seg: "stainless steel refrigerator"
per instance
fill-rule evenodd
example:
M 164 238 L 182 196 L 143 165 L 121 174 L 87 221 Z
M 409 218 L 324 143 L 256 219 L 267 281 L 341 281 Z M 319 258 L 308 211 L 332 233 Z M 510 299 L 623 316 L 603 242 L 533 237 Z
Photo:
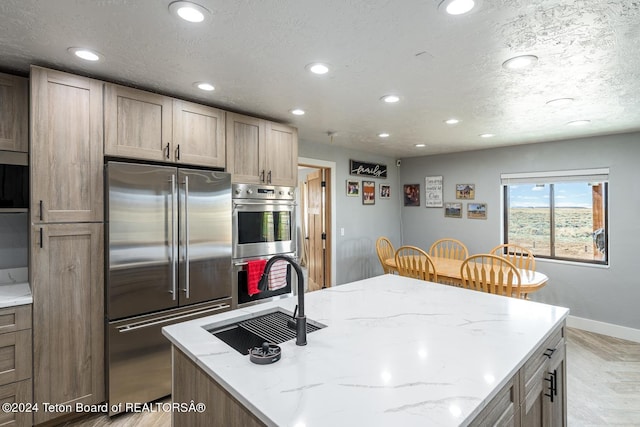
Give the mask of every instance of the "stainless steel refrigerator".
M 162 336 L 161 327 L 231 309 L 231 247 L 232 227 L 230 174 L 223 172 L 111 161 L 106 165 L 107 222 L 106 227 L 106 265 L 107 390 L 111 415 L 127 409 L 127 404 L 148 402 L 171 394 L 171 359 L 169 342 Z

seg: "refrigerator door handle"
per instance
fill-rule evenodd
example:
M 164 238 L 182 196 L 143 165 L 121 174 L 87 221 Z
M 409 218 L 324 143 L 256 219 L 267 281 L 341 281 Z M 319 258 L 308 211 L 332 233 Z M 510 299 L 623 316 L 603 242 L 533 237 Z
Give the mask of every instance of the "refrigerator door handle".
M 221 304 L 211 308 L 199 311 L 191 311 L 175 316 L 168 316 L 157 320 L 136 322 L 121 326 L 117 328 L 118 332 L 125 333 L 144 328 L 158 325 L 189 317 L 198 316 L 208 313 L 210 313 L 230 308 L 230 304 Z
M 172 173 L 170 183 L 171 181 L 171 229 L 172 241 L 170 246 L 172 278 L 172 287 L 171 292 L 173 301 L 177 300 L 177 278 L 176 280 L 177 272 L 177 264 L 176 249 L 177 245 L 176 238 L 177 240 L 176 201 L 176 175 Z
M 184 183 L 185 187 L 184 207 L 185 213 L 184 218 L 185 224 L 185 243 L 184 247 L 185 255 L 185 293 L 186 299 L 190 299 L 190 278 L 189 273 L 190 269 L 189 248 L 190 244 L 189 225 L 189 178 L 186 174 Z

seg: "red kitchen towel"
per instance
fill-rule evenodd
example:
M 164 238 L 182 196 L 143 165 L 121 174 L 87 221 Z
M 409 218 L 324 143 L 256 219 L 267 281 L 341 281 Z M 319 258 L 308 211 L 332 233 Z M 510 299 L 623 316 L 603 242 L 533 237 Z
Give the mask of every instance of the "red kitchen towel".
M 257 294 L 261 292 L 258 288 L 258 283 L 261 277 L 265 267 L 267 260 L 254 260 L 247 262 L 247 287 L 248 295 L 251 296 Z
M 287 283 L 287 271 L 288 263 L 282 260 L 278 260 L 272 265 L 269 276 L 268 287 L 269 290 L 276 290 L 285 287 Z

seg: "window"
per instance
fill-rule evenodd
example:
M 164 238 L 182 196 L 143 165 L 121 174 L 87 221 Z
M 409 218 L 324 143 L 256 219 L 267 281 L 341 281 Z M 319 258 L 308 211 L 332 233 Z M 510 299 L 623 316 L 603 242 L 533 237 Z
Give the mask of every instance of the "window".
M 593 169 L 589 170 L 510 174 L 503 174 L 501 178 L 504 201 L 504 242 L 520 245 L 532 251 L 536 257 L 602 264 L 608 264 L 607 248 L 608 244 L 607 218 L 608 212 L 608 169 Z

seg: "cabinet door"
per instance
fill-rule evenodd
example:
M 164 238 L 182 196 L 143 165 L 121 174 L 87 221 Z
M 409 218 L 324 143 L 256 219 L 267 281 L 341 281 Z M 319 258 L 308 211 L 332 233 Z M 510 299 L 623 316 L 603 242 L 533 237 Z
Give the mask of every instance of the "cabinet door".
M 298 161 L 298 140 L 297 129 L 292 127 L 276 123 L 268 122 L 266 126 L 266 158 L 265 162 L 266 176 L 266 182 L 273 185 L 296 186 L 298 175 L 297 165 Z
M 165 96 L 121 86 L 106 83 L 105 88 L 105 155 L 160 161 L 174 161 L 173 147 L 171 142 L 172 134 L 172 99 Z
M 102 171 L 103 153 L 102 83 L 95 80 L 32 66 L 31 73 L 31 215 L 33 222 L 56 222 L 101 221 L 103 217 L 103 175 Z
M 545 403 L 552 426 L 567 426 L 567 407 L 566 384 L 566 352 L 565 354 L 566 344 L 564 340 L 556 349 L 549 363 L 548 374 L 549 378 L 553 378 L 554 392 L 553 390 L 554 398 L 552 403 L 550 399 L 545 399 Z
M 232 113 L 227 113 L 226 118 L 227 171 L 231 173 L 233 182 L 248 183 L 264 183 L 266 175 L 264 163 L 265 137 L 266 122 L 264 120 Z
M 174 157 L 176 162 L 188 164 L 224 168 L 226 160 L 225 155 L 225 118 L 223 110 L 174 99 L 173 106 L 173 137 Z
M 75 407 L 76 403 L 92 404 L 104 401 L 104 342 L 103 267 L 104 263 L 103 248 L 103 226 L 99 223 L 77 223 L 73 224 L 47 224 L 34 226 L 32 233 L 31 264 L 31 283 L 33 295 L 34 402 L 71 405 Z M 34 416 L 36 425 L 64 414 L 39 411 Z
M 12 75 L 0 74 L 0 150 L 24 152 L 28 152 L 28 79 Z
M 0 387 L 0 402 L 5 403 L 26 403 L 28 404 L 32 402 L 32 383 L 30 379 L 1 386 Z M 16 411 L 10 412 L 0 411 L 0 426 L 7 427 L 7 426 L 26 427 L 33 425 L 32 412 L 22 411 Z M 39 404 L 37 409 L 41 410 L 42 406 Z

